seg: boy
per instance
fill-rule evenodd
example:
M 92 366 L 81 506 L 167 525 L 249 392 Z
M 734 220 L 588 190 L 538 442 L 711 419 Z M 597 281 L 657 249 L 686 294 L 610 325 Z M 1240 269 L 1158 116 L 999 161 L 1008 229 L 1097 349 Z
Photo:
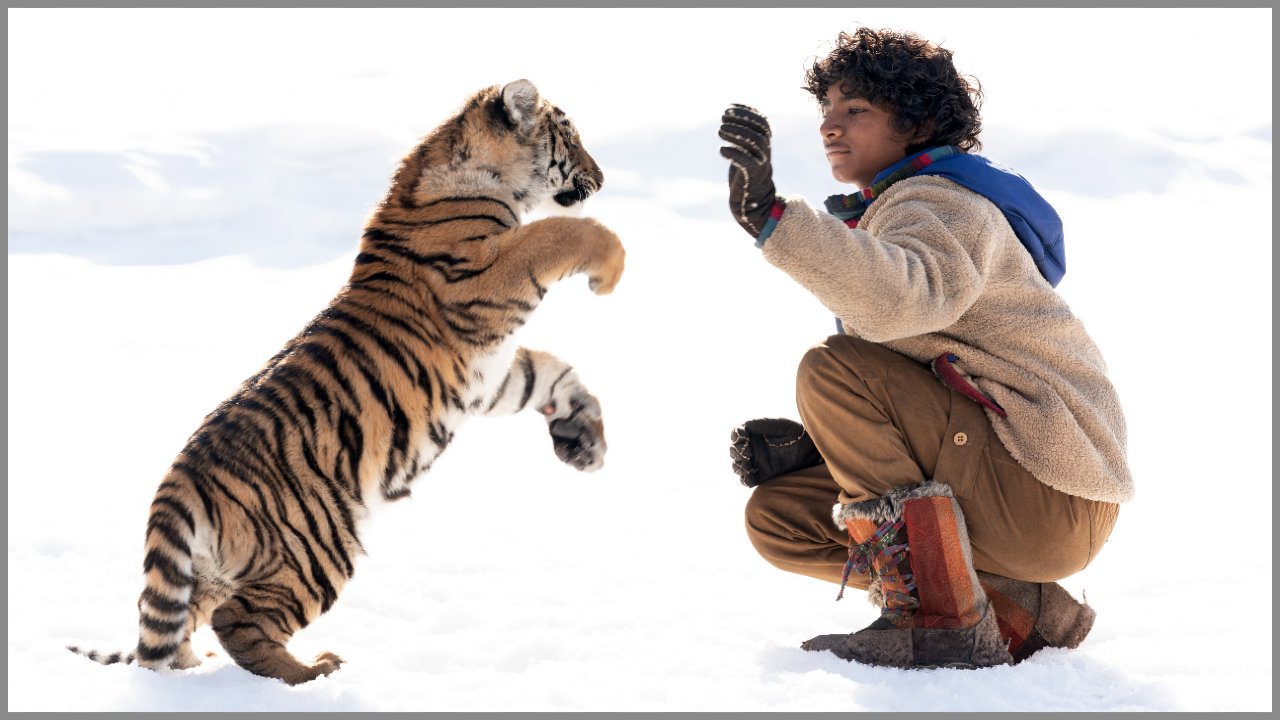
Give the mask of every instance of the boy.
M 1097 348 L 1054 288 L 1065 271 L 1061 222 L 1051 206 L 1021 177 L 969 152 L 979 148 L 981 90 L 956 71 L 949 51 L 909 33 L 862 28 L 839 36 L 836 48 L 807 72 L 806 83 L 823 110 L 820 130 L 834 179 L 860 187 L 859 193 L 829 198 L 826 214 L 813 210 L 803 198 L 778 196 L 771 179 L 769 122 L 749 106 L 733 105 L 722 117 L 732 213 L 769 261 L 808 289 L 837 316 L 839 333 L 807 352 L 797 372 L 797 404 L 802 423 L 769 419 L 748 422 L 733 432 L 734 469 L 754 490 L 745 512 L 750 540 L 766 560 L 783 569 L 866 590 L 882 616 L 859 633 L 816 636 L 801 646 L 872 665 L 899 667 L 982 667 L 1019 662 L 1043 646 L 1076 647 L 1091 628 L 1095 613 L 1053 582 L 1083 569 L 1099 552 L 1134 487 L 1126 463 L 1125 419 Z

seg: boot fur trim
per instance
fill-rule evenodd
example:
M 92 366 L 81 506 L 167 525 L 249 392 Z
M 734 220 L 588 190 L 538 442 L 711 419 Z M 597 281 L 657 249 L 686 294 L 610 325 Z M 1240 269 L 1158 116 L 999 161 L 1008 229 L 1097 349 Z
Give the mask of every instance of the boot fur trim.
M 896 488 L 879 498 L 856 503 L 834 505 L 832 517 L 837 528 L 846 529 L 846 519 L 862 519 L 869 520 L 877 524 L 901 518 L 904 503 L 913 499 L 936 496 L 953 498 L 954 494 L 949 485 L 934 481 L 926 481 L 918 485 Z

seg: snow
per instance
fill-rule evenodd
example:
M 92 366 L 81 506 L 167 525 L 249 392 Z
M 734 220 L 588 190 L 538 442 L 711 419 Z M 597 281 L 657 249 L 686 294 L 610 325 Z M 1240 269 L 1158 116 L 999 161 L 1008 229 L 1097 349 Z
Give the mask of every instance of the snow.
M 9 10 L 8 707 L 10 711 L 708 710 L 719 711 L 1270 711 L 1272 706 L 1271 113 L 1270 10 L 1129 11 L 864 11 L 846 21 L 829 11 L 502 11 L 177 11 Z M 944 42 L 987 89 L 985 153 L 1029 177 L 1054 204 L 1066 223 L 1070 268 L 1060 288 L 1103 351 L 1125 407 L 1137 493 L 1096 562 L 1062 584 L 1099 610 L 1096 628 L 1077 651 L 1045 650 L 1019 666 L 973 671 L 904 671 L 863 667 L 798 649 L 809 636 L 864 627 L 876 612 L 856 594 L 834 603 L 835 587 L 775 570 L 754 553 L 741 526 L 746 491 L 728 469 L 728 429 L 749 417 L 794 416 L 794 367 L 806 348 L 835 329 L 827 311 L 767 262 L 727 215 L 715 125 L 727 102 L 750 102 L 776 120 L 779 187 L 817 200 L 836 190 L 817 151 L 812 108 L 798 88 L 805 60 L 852 22 L 914 29 Z M 537 414 L 471 421 L 407 500 L 378 512 L 363 538 L 368 552 L 333 609 L 293 639 L 300 658 L 331 650 L 348 661 L 337 674 L 294 688 L 241 671 L 221 653 L 194 671 L 172 674 L 91 663 L 64 650 L 69 643 L 111 651 L 133 646 L 145 514 L 163 471 L 202 418 L 325 304 L 347 277 L 360 227 L 403 151 L 476 88 L 527 76 L 575 118 L 607 181 L 585 210 L 617 231 L 628 248 L 628 269 L 614 295 L 594 297 L 580 276 L 555 285 L 519 339 L 570 361 L 603 403 L 610 450 L 603 471 L 584 476 L 557 462 Z M 551 61 L 549 27 L 582 21 L 593 27 L 570 67 Z M 1179 52 L 1081 52 L 1078 37 L 1104 48 L 1139 30 Z M 1227 77 L 1199 59 L 1230 49 L 1250 79 Z M 623 59 L 649 53 L 658 32 L 671 50 L 635 76 Z M 1053 36 L 1011 31 L 1028 23 L 1054 24 Z M 220 651 L 207 629 L 196 649 Z M 759 22 L 771 22 L 771 43 L 760 43 Z M 479 36 L 503 53 L 472 50 Z M 750 31 L 752 55 L 734 44 Z

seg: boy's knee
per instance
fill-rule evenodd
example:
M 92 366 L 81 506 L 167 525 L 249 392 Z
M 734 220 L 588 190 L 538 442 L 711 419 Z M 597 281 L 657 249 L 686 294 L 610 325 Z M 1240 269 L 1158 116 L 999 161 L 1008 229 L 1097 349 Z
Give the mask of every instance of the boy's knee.
M 847 335 L 834 335 L 807 350 L 797 368 L 796 385 L 798 397 L 813 396 L 830 396 L 834 389 L 848 389 L 853 384 L 864 385 L 868 381 L 883 377 L 887 366 L 902 357 L 888 349 L 865 340 Z
M 796 385 L 798 396 L 809 392 L 818 391 L 830 385 L 830 380 L 836 373 L 836 369 L 842 365 L 837 358 L 837 353 L 834 347 L 838 341 L 838 336 L 834 336 L 808 349 L 801 359 L 797 367 Z
M 806 522 L 797 517 L 796 499 L 781 486 L 766 483 L 755 488 L 745 506 L 745 527 L 749 540 L 760 556 L 774 565 L 788 570 L 790 555 L 796 552 L 801 533 L 797 525 Z
M 791 564 L 793 559 L 786 551 L 795 544 L 794 534 L 786 523 L 781 520 L 776 503 L 781 495 L 766 484 L 754 488 L 745 508 L 745 528 L 749 541 L 759 556 L 774 567 L 791 572 L 795 570 Z
M 781 538 L 783 530 L 782 524 L 778 522 L 777 515 L 773 508 L 772 498 L 775 494 L 768 484 L 763 484 L 753 489 L 744 509 L 745 528 L 752 543 L 763 556 L 760 540 Z

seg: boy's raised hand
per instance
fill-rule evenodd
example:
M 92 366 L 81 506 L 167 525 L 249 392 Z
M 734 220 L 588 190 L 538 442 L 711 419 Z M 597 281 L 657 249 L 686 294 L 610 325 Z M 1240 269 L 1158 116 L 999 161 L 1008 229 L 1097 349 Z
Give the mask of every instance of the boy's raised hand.
M 741 104 L 733 104 L 724 113 L 718 136 L 729 144 L 720 148 L 720 154 L 731 162 L 728 179 L 730 192 L 729 197 L 730 208 L 736 221 L 754 237 L 758 237 L 767 220 L 776 195 L 772 174 L 770 141 L 771 131 L 767 119 L 755 109 Z

